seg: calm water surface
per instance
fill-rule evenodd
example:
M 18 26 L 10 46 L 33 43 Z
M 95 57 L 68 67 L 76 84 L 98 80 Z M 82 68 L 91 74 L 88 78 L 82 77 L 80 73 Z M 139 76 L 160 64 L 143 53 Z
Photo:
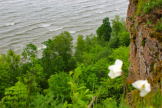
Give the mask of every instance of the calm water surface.
M 57 35 L 63 31 L 69 31 L 74 39 L 74 44 L 76 43 L 77 37 L 80 33 L 85 36 L 91 34 L 91 33 L 95 34 L 96 29 L 102 24 L 102 20 L 106 17 L 113 19 L 115 15 L 119 15 L 121 17 L 126 17 L 126 15 L 128 4 L 128 0 L 0 0 L 0 54 L 6 54 L 9 48 L 13 49 L 17 54 L 20 54 L 27 44 L 32 43 L 39 48 L 43 45 L 40 43 Z

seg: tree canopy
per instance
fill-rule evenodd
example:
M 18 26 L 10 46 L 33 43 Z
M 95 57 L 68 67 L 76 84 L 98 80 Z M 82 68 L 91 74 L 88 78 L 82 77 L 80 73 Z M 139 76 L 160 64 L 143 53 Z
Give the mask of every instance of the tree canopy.
M 103 35 L 103 38 L 107 41 L 109 41 L 111 36 L 110 33 L 111 35 L 112 30 L 109 20 L 109 18 L 107 17 L 103 19 L 103 23 L 96 31 L 98 37 L 101 38 Z

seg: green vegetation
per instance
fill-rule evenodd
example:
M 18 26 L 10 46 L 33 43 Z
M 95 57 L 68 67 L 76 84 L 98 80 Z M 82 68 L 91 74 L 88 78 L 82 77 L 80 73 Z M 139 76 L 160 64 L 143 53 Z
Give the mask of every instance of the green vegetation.
M 162 31 L 162 16 L 161 19 L 159 19 L 157 23 L 154 27 L 158 33 L 159 32 Z
M 138 26 L 141 22 L 142 23 L 147 25 L 145 26 L 150 28 L 149 31 L 153 32 L 151 33 L 151 37 L 155 38 L 160 42 L 162 42 L 162 38 L 161 34 L 162 28 L 162 18 L 161 14 L 162 8 L 162 0 L 133 0 L 133 2 L 136 7 L 136 14 L 135 14 L 131 16 L 133 17 L 135 15 L 137 16 L 137 20 Z
M 141 46 L 145 46 L 145 37 L 141 42 Z
M 42 58 L 37 58 L 37 50 L 36 46 L 32 44 L 28 44 L 22 53 L 22 58 L 11 50 L 8 51 L 7 55 L 1 54 L 0 57 L 0 107 L 5 108 L 88 108 L 126 108 L 130 108 L 129 103 L 127 103 L 126 96 L 122 93 L 126 92 L 127 93 L 133 90 L 132 86 L 123 82 L 124 77 L 119 77 L 112 80 L 108 75 L 109 71 L 108 66 L 112 65 L 116 59 L 122 60 L 124 64 L 123 65 L 122 70 L 126 77 L 128 76 L 129 58 L 129 43 L 130 45 L 129 33 L 126 28 L 126 23 L 123 19 L 116 15 L 112 22 L 112 29 L 108 18 L 105 18 L 102 25 L 96 31 L 98 35 L 96 36 L 92 34 L 87 36 L 84 40 L 82 35 L 78 35 L 77 44 L 75 47 L 75 55 L 72 54 L 72 48 L 74 48 L 72 44 L 73 39 L 70 33 L 65 31 L 56 36 L 52 39 L 50 39 L 42 43 L 48 47 L 43 49 L 43 54 Z M 161 95 L 160 91 L 156 91 L 155 96 L 153 93 L 149 95 L 152 101 L 146 101 L 147 98 L 140 98 L 140 100 L 132 98 L 133 105 L 138 105 L 138 101 L 146 103 L 142 106 L 137 108 L 144 108 L 142 107 L 151 108 L 147 106 L 152 104 L 152 108 L 156 108 L 161 106 Z M 127 91 L 123 90 L 123 86 L 127 88 L 126 90 Z
M 110 34 L 112 31 L 112 29 L 110 25 L 109 19 L 107 16 L 104 20 L 103 18 L 103 23 L 96 31 L 98 37 L 101 38 L 103 35 L 103 38 L 106 40 L 104 41 L 109 41 L 111 36 Z
M 150 21 L 149 21 L 148 20 L 146 25 L 148 28 L 151 23 Z
M 115 17 L 116 18 L 112 20 L 112 32 L 111 34 L 112 38 L 110 38 L 109 45 L 111 48 L 118 48 L 120 46 L 129 46 L 130 42 L 129 34 L 130 36 L 130 34 L 127 30 L 125 26 L 126 26 L 126 22 L 124 21 L 125 20 L 116 15 Z
M 133 0 L 137 2 L 135 4 L 137 9 L 136 14 L 139 16 L 143 16 L 145 14 L 150 14 L 153 10 L 153 9 L 157 8 L 158 9 L 162 9 L 161 4 L 162 6 L 162 0 Z
M 153 90 L 148 94 L 144 97 L 140 97 L 139 95 L 139 91 L 133 90 L 135 91 L 131 91 L 132 96 L 131 94 L 131 100 L 129 104 L 132 104 L 132 107 L 135 108 L 161 108 L 162 106 L 162 93 L 160 89 L 159 88 L 155 91 Z

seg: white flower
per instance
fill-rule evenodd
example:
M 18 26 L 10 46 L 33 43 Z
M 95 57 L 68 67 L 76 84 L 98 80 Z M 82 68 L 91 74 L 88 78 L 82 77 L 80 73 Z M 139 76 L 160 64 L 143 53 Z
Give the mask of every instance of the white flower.
M 140 90 L 140 96 L 143 97 L 149 93 L 151 91 L 151 87 L 147 80 L 137 80 L 139 81 L 134 81 L 136 82 L 132 83 L 133 86 L 139 90 Z
M 115 62 L 115 64 L 108 67 L 108 68 L 110 71 L 108 75 L 110 77 L 113 79 L 121 75 L 122 73 L 122 68 L 121 70 L 123 63 L 121 60 L 117 59 Z

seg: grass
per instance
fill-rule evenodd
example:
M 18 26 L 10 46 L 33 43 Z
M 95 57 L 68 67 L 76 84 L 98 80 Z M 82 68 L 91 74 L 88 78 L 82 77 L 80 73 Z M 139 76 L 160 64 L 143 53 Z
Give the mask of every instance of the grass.
M 162 31 L 162 18 L 161 16 L 160 21 L 159 19 L 157 23 L 154 27 L 158 33 L 159 32 Z
M 162 5 L 161 7 L 162 3 L 162 0 L 149 0 L 143 1 L 145 0 L 139 0 L 137 5 L 136 6 L 137 9 L 136 14 L 138 16 L 143 16 L 145 14 L 150 14 L 153 10 L 155 7 L 161 9 L 162 9 Z
M 144 97 L 142 97 L 139 95 L 139 91 L 135 90 L 131 92 L 131 99 L 128 103 L 128 99 L 127 101 L 126 99 L 127 103 L 124 103 L 128 106 L 130 106 L 134 108 L 162 108 L 162 95 L 161 91 L 162 89 L 158 88 L 157 90 L 152 89 L 152 91 Z
M 151 23 L 150 21 L 147 21 L 146 25 L 148 28 Z

